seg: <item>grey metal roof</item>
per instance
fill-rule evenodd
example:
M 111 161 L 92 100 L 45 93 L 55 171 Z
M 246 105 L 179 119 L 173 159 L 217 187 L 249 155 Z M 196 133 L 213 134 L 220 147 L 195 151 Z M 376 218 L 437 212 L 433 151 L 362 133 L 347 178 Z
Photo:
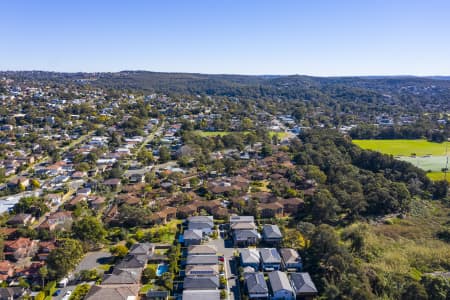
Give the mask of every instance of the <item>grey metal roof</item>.
M 263 236 L 269 238 L 282 238 L 282 235 L 280 230 L 278 226 L 276 225 L 269 225 L 267 224 L 263 226 Z
M 202 277 L 187 277 L 184 279 L 183 286 L 184 289 L 192 289 L 196 290 L 197 289 L 202 290 L 217 289 L 219 286 L 219 280 L 217 276 L 204 276 Z
M 317 289 L 309 274 L 310 273 L 304 272 L 300 273 L 292 273 L 291 272 L 290 277 L 292 284 L 292 286 L 297 294 L 301 293 L 310 294 L 317 293 Z
M 283 248 L 281 249 L 280 250 L 280 254 L 283 260 L 286 264 L 292 264 L 299 263 L 301 262 L 301 258 L 296 250 L 289 248 Z
M 255 263 L 259 264 L 260 262 L 260 256 L 259 252 L 255 249 L 242 248 L 244 249 L 240 249 L 240 253 L 242 262 L 245 264 L 255 264 Z
M 254 222 L 254 217 L 252 216 L 230 216 L 230 223 L 243 222 L 245 222 L 249 223 Z
M 184 290 L 183 293 L 182 299 L 185 300 L 219 300 L 220 298 L 220 291 L 216 289 L 217 290 Z
M 213 226 L 213 216 L 192 216 L 188 218 L 188 222 L 190 223 L 192 222 L 209 223 Z
M 102 284 L 139 284 L 141 275 L 142 269 L 128 269 L 126 270 L 114 268 L 113 273 L 111 274 L 105 275 L 103 279 Z
M 218 263 L 218 256 L 216 255 L 188 255 L 187 257 L 186 264 L 189 265 L 213 265 Z
M 185 241 L 186 240 L 195 240 L 202 239 L 203 235 L 203 232 L 201 230 L 195 229 L 193 230 L 185 230 L 183 236 Z
M 256 273 L 249 273 L 245 275 L 245 281 L 247 288 L 249 294 L 264 294 L 268 293 L 268 287 L 264 278 L 264 274 L 260 272 Z
M 281 258 L 276 248 L 261 248 L 260 251 L 261 258 L 263 263 L 281 263 Z
M 249 238 L 253 238 L 260 239 L 261 237 L 259 233 L 255 230 L 236 230 L 234 233 L 235 239 L 239 241 L 240 240 L 246 240 Z
M 213 245 L 193 245 L 188 247 L 188 254 L 216 254 L 217 252 L 217 248 Z
M 292 292 L 294 292 L 290 284 L 287 276 L 286 273 L 279 271 L 273 271 L 268 274 L 271 287 L 272 291 L 274 292 L 282 290 L 286 290 Z
M 144 255 L 148 255 L 153 251 L 154 247 L 154 245 L 150 243 L 136 243 L 138 244 L 134 244 L 130 249 L 129 254 L 133 254 L 140 255 L 138 254 Z
M 106 299 L 111 300 L 127 300 L 131 296 L 137 296 L 139 292 L 139 285 L 129 285 L 127 286 L 114 287 L 108 286 L 93 286 L 88 293 L 85 298 L 89 300 L 102 300 Z
M 116 268 L 121 269 L 123 269 L 144 268 L 147 263 L 148 259 L 148 255 L 127 255 L 120 263 L 116 265 Z

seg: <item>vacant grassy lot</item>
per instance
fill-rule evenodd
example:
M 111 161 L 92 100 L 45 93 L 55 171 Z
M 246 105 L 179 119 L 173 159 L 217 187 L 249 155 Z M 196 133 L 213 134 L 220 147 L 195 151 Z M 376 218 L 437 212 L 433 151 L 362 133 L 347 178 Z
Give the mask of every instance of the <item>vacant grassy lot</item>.
M 395 218 L 388 220 L 385 224 L 381 223 L 377 225 L 361 225 L 366 227 L 365 236 L 366 253 L 368 260 L 364 263 L 389 278 L 389 274 L 397 273 L 410 275 L 412 277 L 417 279 L 425 273 L 446 270 L 450 264 L 450 244 L 436 238 L 436 233 L 448 227 L 448 217 L 450 209 L 437 202 L 430 202 L 415 200 L 412 216 L 402 219 Z
M 446 147 L 450 143 L 438 143 L 430 142 L 426 140 L 353 140 L 354 143 L 364 149 L 368 149 L 376 151 L 387 154 L 391 154 L 395 156 L 409 156 L 414 153 L 418 156 L 430 155 L 437 156 L 444 156 L 446 153 Z

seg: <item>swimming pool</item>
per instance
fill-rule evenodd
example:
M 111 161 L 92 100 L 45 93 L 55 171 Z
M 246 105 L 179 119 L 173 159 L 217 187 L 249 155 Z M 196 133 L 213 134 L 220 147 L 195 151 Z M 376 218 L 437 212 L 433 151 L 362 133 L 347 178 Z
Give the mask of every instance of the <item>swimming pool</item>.
M 165 264 L 161 264 L 157 266 L 156 274 L 158 277 L 167 272 L 169 268 L 169 265 Z

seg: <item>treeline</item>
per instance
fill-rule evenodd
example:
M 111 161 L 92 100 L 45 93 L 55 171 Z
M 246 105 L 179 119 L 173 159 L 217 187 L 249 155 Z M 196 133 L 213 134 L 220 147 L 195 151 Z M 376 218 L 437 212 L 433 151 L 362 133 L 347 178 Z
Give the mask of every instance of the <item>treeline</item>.
M 361 149 L 355 145 L 347 138 L 332 130 L 313 130 L 300 135 L 300 143 L 293 144 L 291 148 L 296 163 L 303 166 L 308 176 L 316 180 L 319 184 L 319 190 L 309 201 L 310 206 L 309 217 L 317 223 L 324 223 L 335 224 L 341 222 L 351 221 L 360 216 L 374 216 L 392 213 L 405 213 L 409 211 L 409 207 L 412 197 L 417 196 L 425 198 L 445 198 L 447 193 L 438 186 L 442 183 L 432 183 L 427 177 L 424 171 L 408 163 L 396 160 L 391 156 Z
M 446 141 L 450 131 L 446 127 L 441 130 L 437 130 L 434 124 L 424 123 L 420 123 L 418 124 L 401 126 L 379 127 L 374 125 L 362 124 L 350 130 L 349 135 L 354 139 L 420 139 L 424 138 L 430 141 L 440 143 Z
M 297 141 L 292 142 L 290 149 L 296 163 L 301 165 L 307 177 L 315 180 L 318 185 L 313 196 L 305 196 L 305 209 L 292 223 L 308 242 L 302 253 L 305 269 L 309 271 L 317 285 L 324 299 L 446 299 L 450 294 L 450 285 L 447 281 L 435 277 L 425 276 L 419 281 L 411 279 L 408 274 L 385 274 L 374 269 L 364 267 L 364 262 L 370 261 L 372 253 L 367 250 L 365 238 L 365 221 L 356 226 L 355 221 L 367 219 L 376 219 L 387 214 L 396 214 L 402 217 L 410 212 L 414 196 L 424 199 L 443 199 L 447 197 L 448 183 L 443 181 L 433 183 L 426 176 L 425 172 L 408 163 L 396 160 L 391 156 L 361 149 L 352 143 L 350 138 L 341 135 L 333 130 L 318 129 L 302 133 Z M 337 232 L 336 227 L 342 229 Z

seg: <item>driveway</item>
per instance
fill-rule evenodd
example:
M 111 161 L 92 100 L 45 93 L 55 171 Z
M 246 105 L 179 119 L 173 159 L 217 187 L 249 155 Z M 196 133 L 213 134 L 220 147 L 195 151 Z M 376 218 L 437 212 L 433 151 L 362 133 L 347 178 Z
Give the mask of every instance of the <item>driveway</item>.
M 78 265 L 73 273 L 77 273 L 83 270 L 90 270 L 96 268 L 98 268 L 103 265 L 108 264 L 110 263 L 112 259 L 112 255 L 108 252 L 104 251 L 98 251 L 94 252 L 90 252 L 86 254 L 86 255 Z
M 214 245 L 217 249 L 219 255 L 223 255 L 224 257 L 225 270 L 225 274 L 228 280 L 228 287 L 229 295 L 228 299 L 233 300 L 240 300 L 240 293 L 238 273 L 237 265 L 234 257 L 234 253 L 235 249 L 230 241 L 226 241 L 220 237 L 214 241 L 213 239 L 209 240 L 208 245 Z

